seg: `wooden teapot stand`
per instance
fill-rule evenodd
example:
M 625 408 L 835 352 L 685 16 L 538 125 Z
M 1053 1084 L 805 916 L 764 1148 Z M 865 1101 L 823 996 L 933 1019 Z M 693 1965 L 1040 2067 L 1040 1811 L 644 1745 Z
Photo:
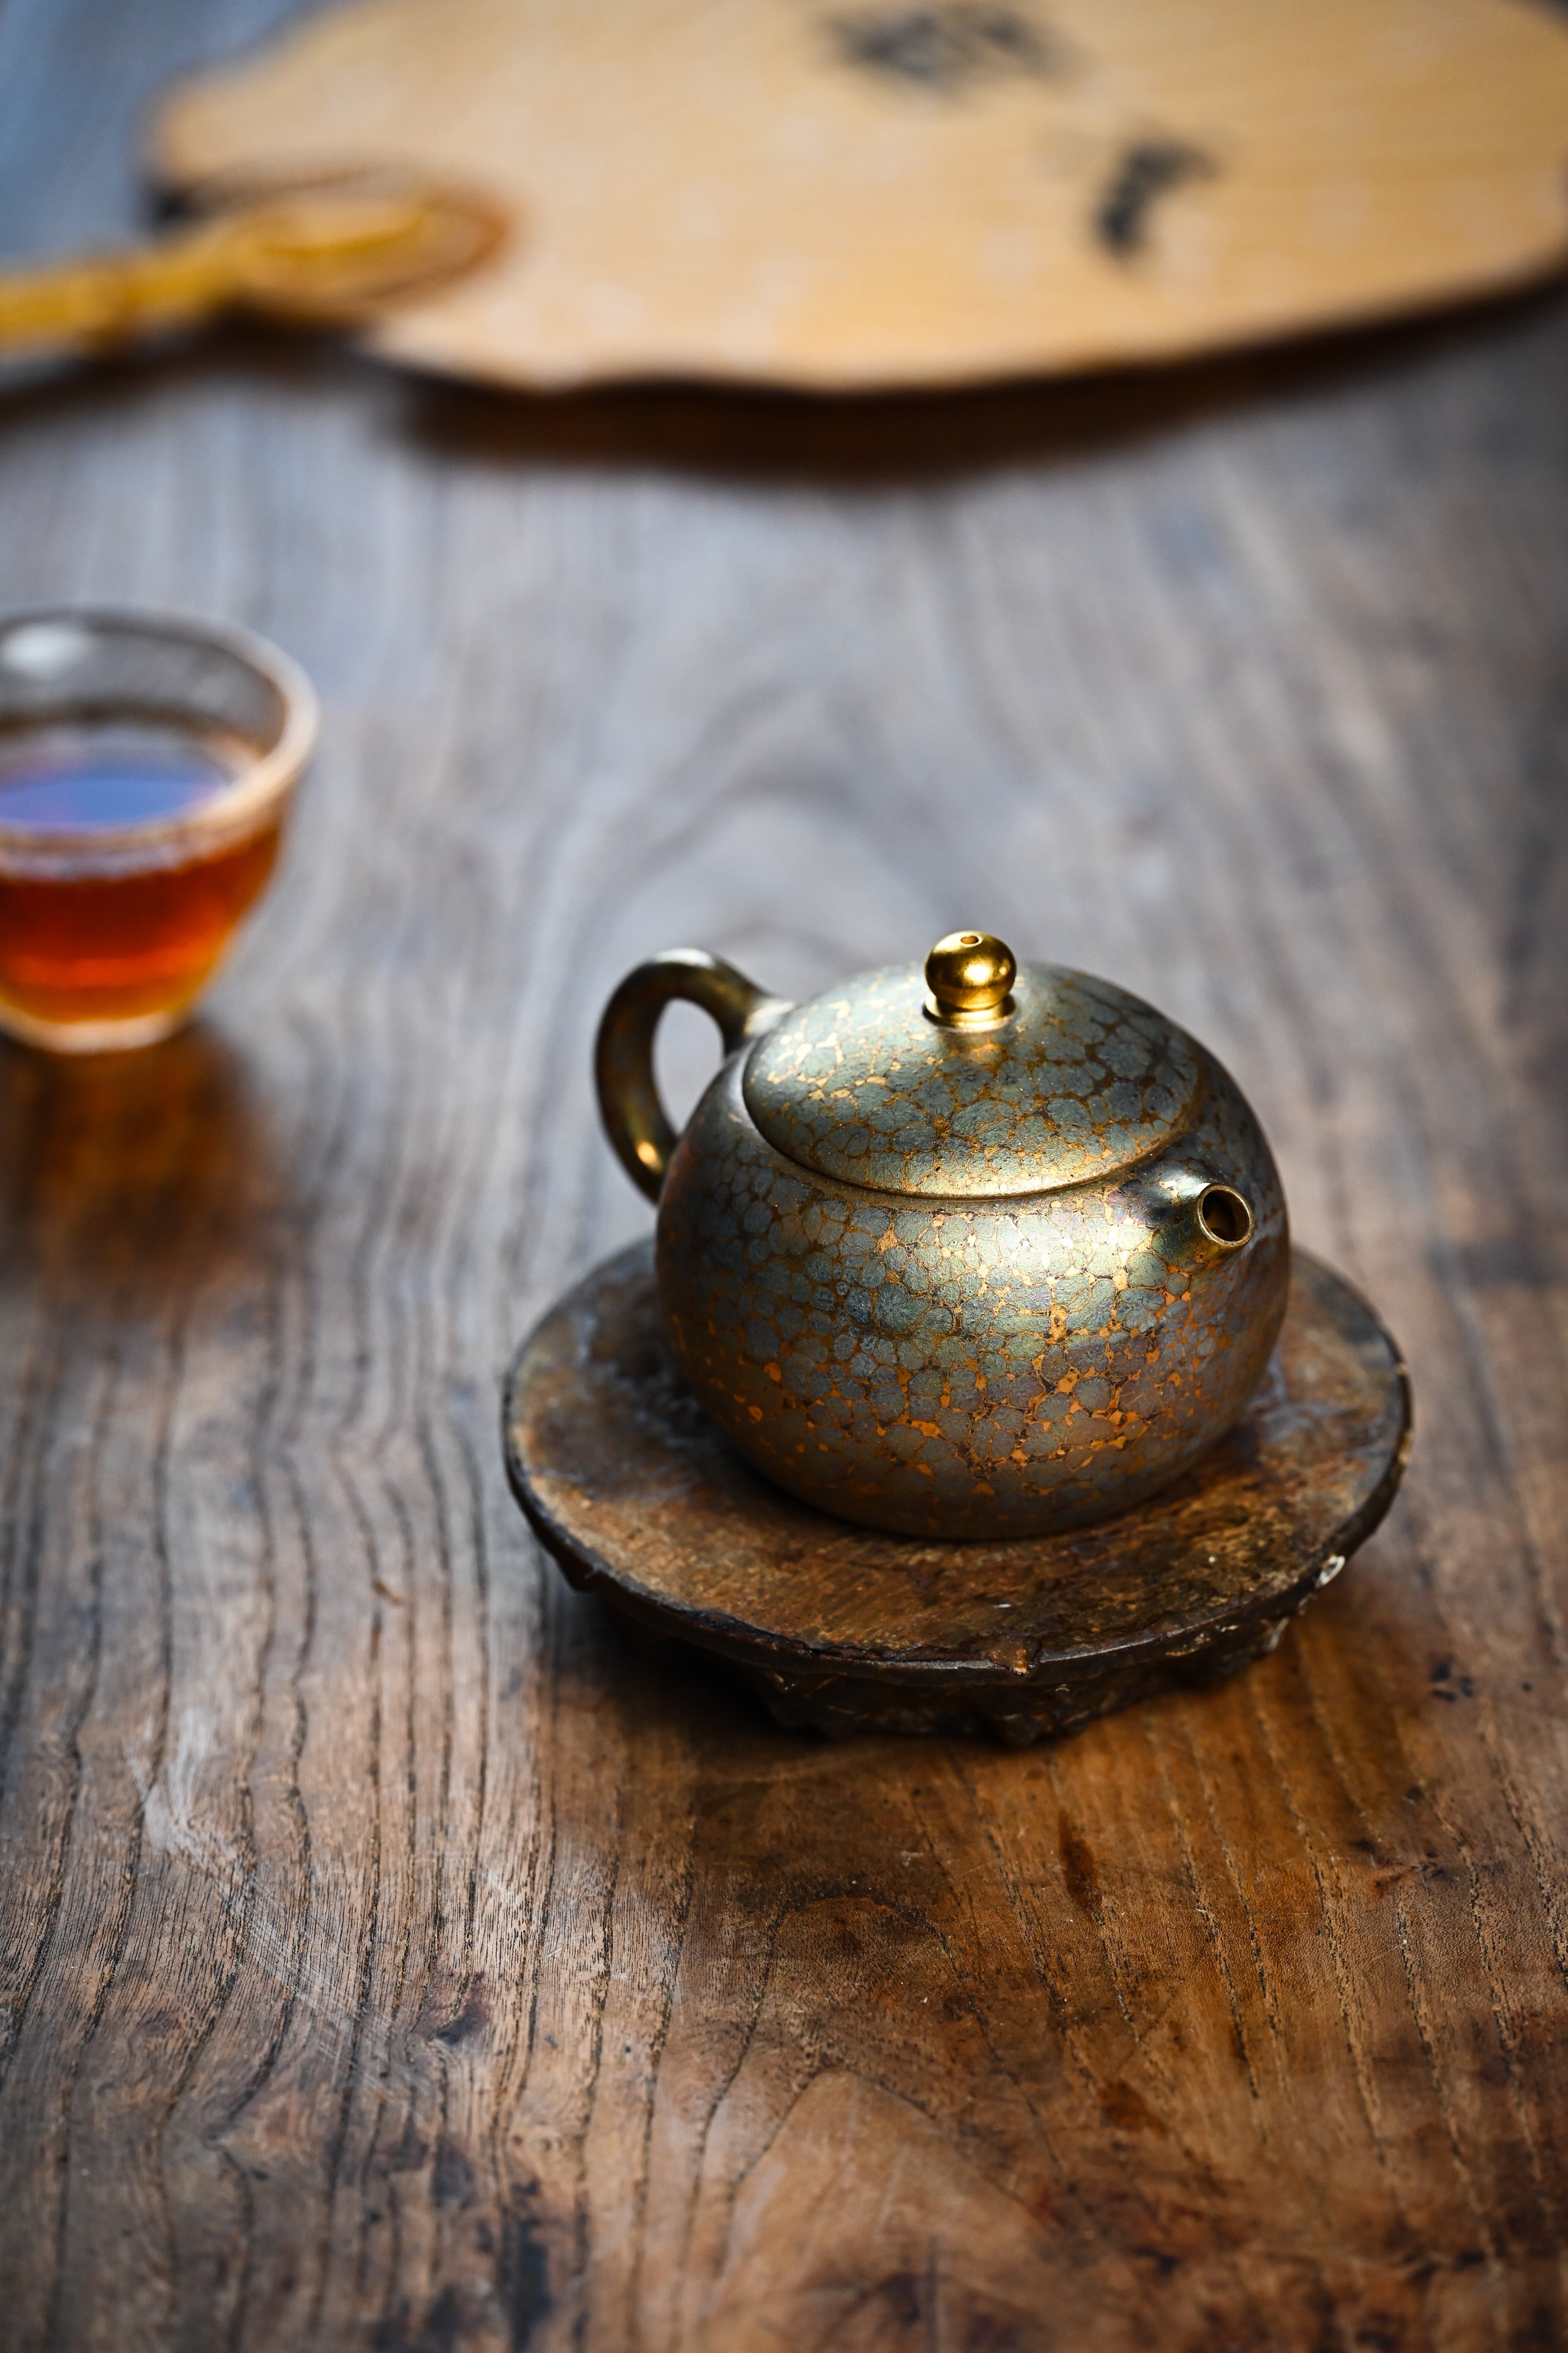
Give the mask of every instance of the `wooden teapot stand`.
M 533 1528 L 575 1587 L 597 1594 L 641 1646 L 697 1648 L 740 1672 L 781 1724 L 837 1734 L 863 1731 L 994 1736 L 1026 1745 L 1189 1680 L 1227 1675 L 1274 1647 L 1288 1623 L 1340 1570 L 1383 1518 L 1397 1488 L 1410 1440 L 1410 1387 L 1398 1349 L 1363 1299 L 1317 1260 L 1296 1253 L 1285 1324 L 1267 1374 L 1242 1418 L 1197 1467 L 1139 1508 L 1068 1534 L 1005 1542 L 935 1542 L 864 1529 L 791 1499 L 738 1458 L 684 1387 L 663 1341 L 649 1240 L 604 1262 L 552 1309 L 516 1357 L 508 1384 L 504 1431 L 510 1483 Z

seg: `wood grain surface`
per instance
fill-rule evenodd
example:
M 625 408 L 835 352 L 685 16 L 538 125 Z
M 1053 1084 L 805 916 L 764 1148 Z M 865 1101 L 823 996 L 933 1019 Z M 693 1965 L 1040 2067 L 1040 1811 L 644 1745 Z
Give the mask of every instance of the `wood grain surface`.
M 1552 299 L 1412 334 L 1148 382 L 856 408 L 664 394 L 505 406 L 258 335 L 101 373 L 16 380 L 0 397 L 0 597 L 138 599 L 236 617 L 277 637 L 321 685 L 325 742 L 276 893 L 200 1026 L 163 1050 L 92 1067 L 1 1057 L 0 2335 L 7 2348 L 353 2348 L 395 2353 L 1281 2348 L 1406 2353 L 1568 2345 L 1568 1803 L 1563 1313 L 1568 533 L 1568 304 Z M 1214 1044 L 1262 1113 L 1302 1239 L 1374 1300 L 1412 1362 L 1417 1446 L 1390 1521 L 1274 1655 L 1218 1693 L 1155 1702 L 1042 1750 L 793 1736 L 715 1682 L 641 1666 L 536 1551 L 504 1485 L 499 1378 L 534 1316 L 649 1217 L 594 1130 L 588 1055 L 599 1004 L 627 964 L 666 943 L 704 943 L 791 993 L 967 923 L 1124 980 Z M 134 116 L 162 77 L 264 30 L 273 0 L 2 0 L 0 221 L 16 254 L 131 228 Z M 712 1050 L 699 1023 L 672 1039 L 667 1077 L 689 1097 Z

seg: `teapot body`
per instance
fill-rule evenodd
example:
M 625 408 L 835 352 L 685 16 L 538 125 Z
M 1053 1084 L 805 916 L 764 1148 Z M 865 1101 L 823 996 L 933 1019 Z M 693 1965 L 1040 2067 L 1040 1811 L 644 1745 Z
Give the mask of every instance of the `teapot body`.
M 882 1194 L 804 1172 L 762 1136 L 744 1104 L 737 1055 L 710 1084 L 674 1152 L 658 1208 L 658 1286 L 670 1345 L 693 1393 L 752 1466 L 804 1500 L 870 1526 L 931 1537 L 1013 1537 L 1063 1530 L 1130 1507 L 1177 1477 L 1233 1422 L 1264 1371 L 1283 1314 L 1289 1267 L 1285 1207 L 1275 1166 L 1257 1123 L 1223 1071 L 1211 1062 L 1194 1124 L 1155 1158 L 1107 1179 L 1033 1196 L 948 1199 Z M 1216 1251 L 1201 1230 L 1194 1206 L 1215 1179 L 1234 1185 L 1253 1207 L 1254 1230 L 1245 1251 Z
M 802 1500 L 855 1522 L 925 1538 L 1015 1538 L 1068 1529 L 1129 1508 L 1180 1476 L 1232 1423 L 1265 1372 L 1285 1309 L 1289 1260 L 1285 1203 L 1276 1166 L 1257 1120 L 1229 1075 L 1200 1045 L 1173 1031 L 1194 1067 L 1185 1103 L 1155 1148 L 1080 1181 L 994 1194 L 912 1193 L 839 1179 L 786 1155 L 759 1129 L 743 1084 L 755 1039 L 740 1039 L 669 1153 L 659 1190 L 657 1248 L 659 1291 L 670 1345 L 692 1392 L 749 1463 Z

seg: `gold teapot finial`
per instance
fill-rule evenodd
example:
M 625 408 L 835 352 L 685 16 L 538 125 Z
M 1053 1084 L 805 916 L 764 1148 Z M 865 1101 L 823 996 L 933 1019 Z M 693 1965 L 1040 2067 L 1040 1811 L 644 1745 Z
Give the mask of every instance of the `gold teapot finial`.
M 925 963 L 924 975 L 930 993 L 924 1002 L 927 1017 L 942 1026 L 970 1030 L 995 1028 L 1015 1010 L 1010 990 L 1016 973 L 1016 959 L 1005 943 L 994 935 L 973 930 L 950 933 L 935 944 Z

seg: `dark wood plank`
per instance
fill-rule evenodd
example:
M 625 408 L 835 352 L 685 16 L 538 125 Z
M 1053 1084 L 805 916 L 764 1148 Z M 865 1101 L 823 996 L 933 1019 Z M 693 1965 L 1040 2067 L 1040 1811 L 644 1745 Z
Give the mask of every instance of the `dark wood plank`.
M 7 2343 L 29 2347 L 724 2348 L 1458 2347 L 1568 2343 L 1563 1402 L 1568 308 L 1555 299 L 1436 329 L 1160 381 L 847 410 L 670 393 L 509 407 L 258 337 L 5 391 L 0 415 L 0 598 L 126 597 L 234 615 L 278 637 L 320 681 L 328 733 L 279 890 L 198 1029 L 118 1068 L 0 1059 L 0 1262 L 7 1343 L 0 1398 L 0 2294 Z M 666 943 L 703 942 L 792 993 L 973 920 L 1142 990 L 1216 1047 L 1263 1113 L 1304 1240 L 1376 1301 L 1414 1367 L 1417 1451 L 1390 1523 L 1274 1655 L 1222 1692 L 1150 1704 L 1047 1751 L 790 1737 L 718 1684 L 641 1667 L 538 1556 L 504 1488 L 498 1382 L 521 1333 L 568 1281 L 647 1221 L 593 1128 L 588 1049 L 600 1001 L 628 963 Z M 133 104 L 168 69 L 265 27 L 271 4 L 7 0 L 0 15 L 0 215 L 16 250 L 128 227 Z M 698 1024 L 670 1040 L 671 1084 L 690 1092 L 711 1050 Z

